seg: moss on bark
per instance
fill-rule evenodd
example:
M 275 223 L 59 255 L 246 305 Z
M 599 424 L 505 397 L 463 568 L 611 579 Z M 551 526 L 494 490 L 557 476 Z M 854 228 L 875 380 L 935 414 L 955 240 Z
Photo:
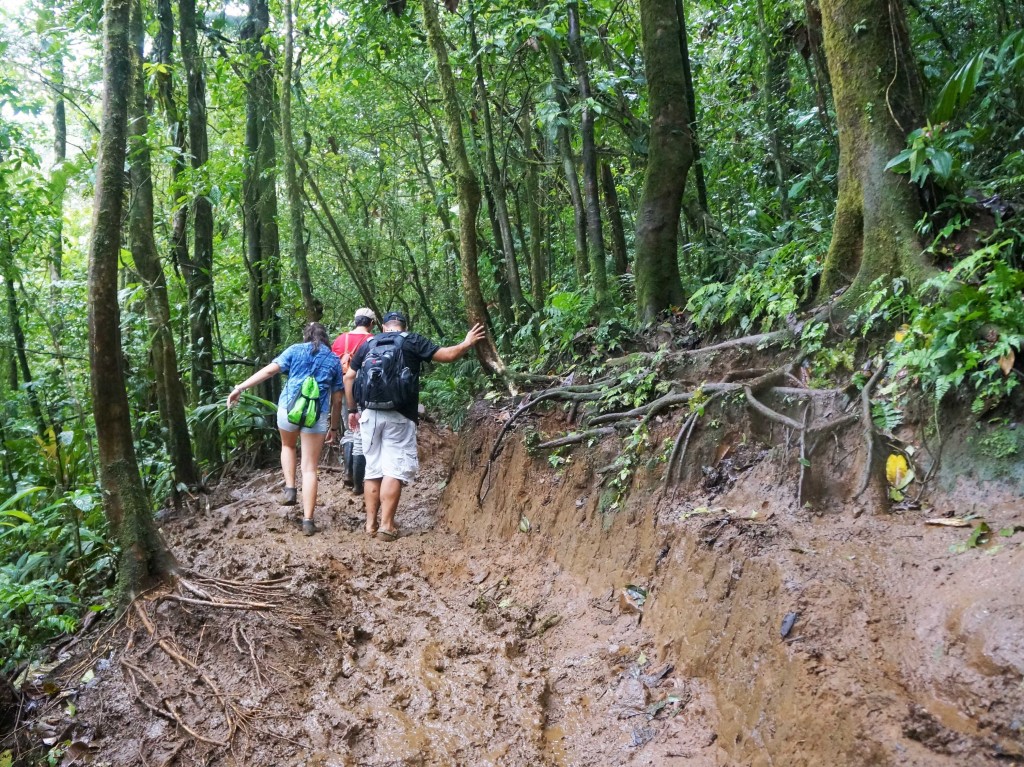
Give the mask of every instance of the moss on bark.
M 832 240 L 826 257 L 819 296 L 824 301 L 838 288 L 851 285 L 843 303 L 856 304 L 870 284 L 880 277 L 904 277 L 918 283 L 929 271 L 914 226 L 922 211 L 917 191 L 906 178 L 885 170 L 886 163 L 904 148 L 907 133 L 922 122 L 922 89 L 911 52 L 902 5 L 891 0 L 821 0 L 825 46 L 835 98 L 840 150 L 839 188 Z
M 681 306 L 685 303 L 678 263 L 678 228 L 686 177 L 693 158 L 688 112 L 684 98 L 685 84 L 680 36 L 680 23 L 674 0 L 641 0 L 640 5 L 644 55 L 649 91 L 651 130 L 648 163 L 637 221 L 635 267 L 638 314 L 643 321 L 653 320 L 658 313 L 672 306 Z

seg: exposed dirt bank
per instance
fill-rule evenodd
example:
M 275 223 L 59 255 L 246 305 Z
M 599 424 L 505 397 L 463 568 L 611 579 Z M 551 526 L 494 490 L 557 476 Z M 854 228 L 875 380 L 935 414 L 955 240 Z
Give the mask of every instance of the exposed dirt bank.
M 617 765 L 991 765 L 1021 762 L 1024 709 L 1024 555 L 1019 534 L 988 548 L 951 553 L 970 531 L 922 525 L 922 511 L 871 517 L 837 499 L 858 474 L 840 443 L 830 460 L 841 481 L 820 484 L 809 507 L 796 506 L 793 459 L 760 444 L 767 434 L 733 432 L 693 446 L 687 479 L 675 498 L 659 495 L 661 464 L 641 473 L 623 510 L 600 512 L 599 473 L 621 446 L 615 439 L 576 453 L 560 472 L 529 454 L 515 435 L 492 472 L 484 505 L 476 500 L 484 459 L 498 428 L 498 413 L 477 407 L 460 438 L 427 425 L 421 435 L 422 477 L 407 493 L 398 521 L 405 535 L 391 545 L 362 533 L 361 505 L 331 472 L 322 479 L 319 536 L 303 538 L 288 511 L 275 505 L 276 472 L 225 481 L 202 514 L 165 523 L 164 534 L 182 565 L 185 585 L 149 594 L 113 628 L 93 628 L 66 650 L 54 675 L 37 680 L 22 718 L 21 745 L 71 741 L 63 765 L 475 765 L 582 767 Z M 936 513 L 981 501 L 992 529 L 1024 523 L 1017 496 L 963 479 L 952 492 L 931 500 Z M 547 415 L 547 428 L 558 429 L 558 415 Z
M 713 432 L 691 454 L 689 478 L 675 497 L 661 494 L 661 468 L 640 475 L 623 510 L 603 513 L 597 482 L 622 445 L 617 438 L 572 454 L 571 463 L 557 474 L 513 438 L 491 471 L 482 508 L 475 503 L 485 460 L 502 414 L 477 409 L 453 462 L 457 468 L 442 500 L 446 520 L 470 547 L 507 539 L 510 553 L 550 556 L 595 595 L 639 583 L 649 592 L 642 617 L 657 649 L 652 664 L 672 664 L 677 685 L 707 690 L 704 723 L 716 736 L 715 763 L 761 765 L 976 765 L 1019 762 L 1024 754 L 1024 535 L 1003 538 L 990 547 L 953 554 L 950 547 L 967 539 L 969 530 L 924 525 L 924 518 L 951 511 L 982 513 L 993 530 L 1024 524 L 1024 510 L 1014 484 L 939 477 L 953 491 L 925 497 L 925 510 L 872 516 L 842 502 L 860 471 L 839 457 L 856 449 L 838 442 L 824 469 L 835 479 L 820 484 L 814 503 L 800 508 L 794 499 L 797 469 L 792 453 L 757 446 L 766 434 Z M 567 731 L 571 763 L 586 764 L 583 728 Z M 663 426 L 651 442 L 675 433 Z M 528 536 L 519 530 L 523 517 L 531 522 Z

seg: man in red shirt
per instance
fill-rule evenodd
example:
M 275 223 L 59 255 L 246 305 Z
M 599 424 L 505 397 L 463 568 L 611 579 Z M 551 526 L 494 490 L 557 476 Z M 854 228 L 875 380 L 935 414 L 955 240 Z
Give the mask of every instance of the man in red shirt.
M 343 373 L 348 371 L 350 358 L 360 346 L 373 336 L 372 330 L 376 320 L 375 312 L 366 307 L 355 310 L 353 330 L 339 335 L 332 344 L 332 351 L 340 358 Z M 363 491 L 363 475 L 365 468 L 365 459 L 363 455 L 362 442 L 357 431 L 353 432 L 348 426 L 347 408 L 343 406 L 344 412 L 340 415 L 344 430 L 341 439 L 342 453 L 344 457 L 345 476 L 344 480 L 345 484 L 352 486 L 355 494 L 360 495 Z

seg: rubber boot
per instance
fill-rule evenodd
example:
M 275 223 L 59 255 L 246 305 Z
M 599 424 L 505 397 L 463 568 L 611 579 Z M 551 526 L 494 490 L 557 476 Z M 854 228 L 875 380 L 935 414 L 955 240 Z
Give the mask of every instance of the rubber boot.
M 353 491 L 355 495 L 362 495 L 364 490 L 364 481 L 366 461 L 365 456 L 361 455 L 355 455 L 352 460 Z
M 347 441 L 343 446 L 343 454 L 344 476 L 343 481 L 346 486 L 353 486 L 353 444 Z

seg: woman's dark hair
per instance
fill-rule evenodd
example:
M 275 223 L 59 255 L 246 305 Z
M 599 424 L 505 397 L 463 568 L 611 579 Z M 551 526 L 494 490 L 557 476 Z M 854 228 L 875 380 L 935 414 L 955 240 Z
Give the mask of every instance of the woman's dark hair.
M 313 322 L 306 325 L 303 330 L 303 341 L 312 344 L 312 352 L 314 355 L 318 353 L 321 344 L 329 347 L 330 341 L 326 329 L 319 323 Z
M 360 315 L 355 317 L 354 324 L 355 327 L 367 327 L 371 326 L 373 322 L 372 318 L 364 315 Z

